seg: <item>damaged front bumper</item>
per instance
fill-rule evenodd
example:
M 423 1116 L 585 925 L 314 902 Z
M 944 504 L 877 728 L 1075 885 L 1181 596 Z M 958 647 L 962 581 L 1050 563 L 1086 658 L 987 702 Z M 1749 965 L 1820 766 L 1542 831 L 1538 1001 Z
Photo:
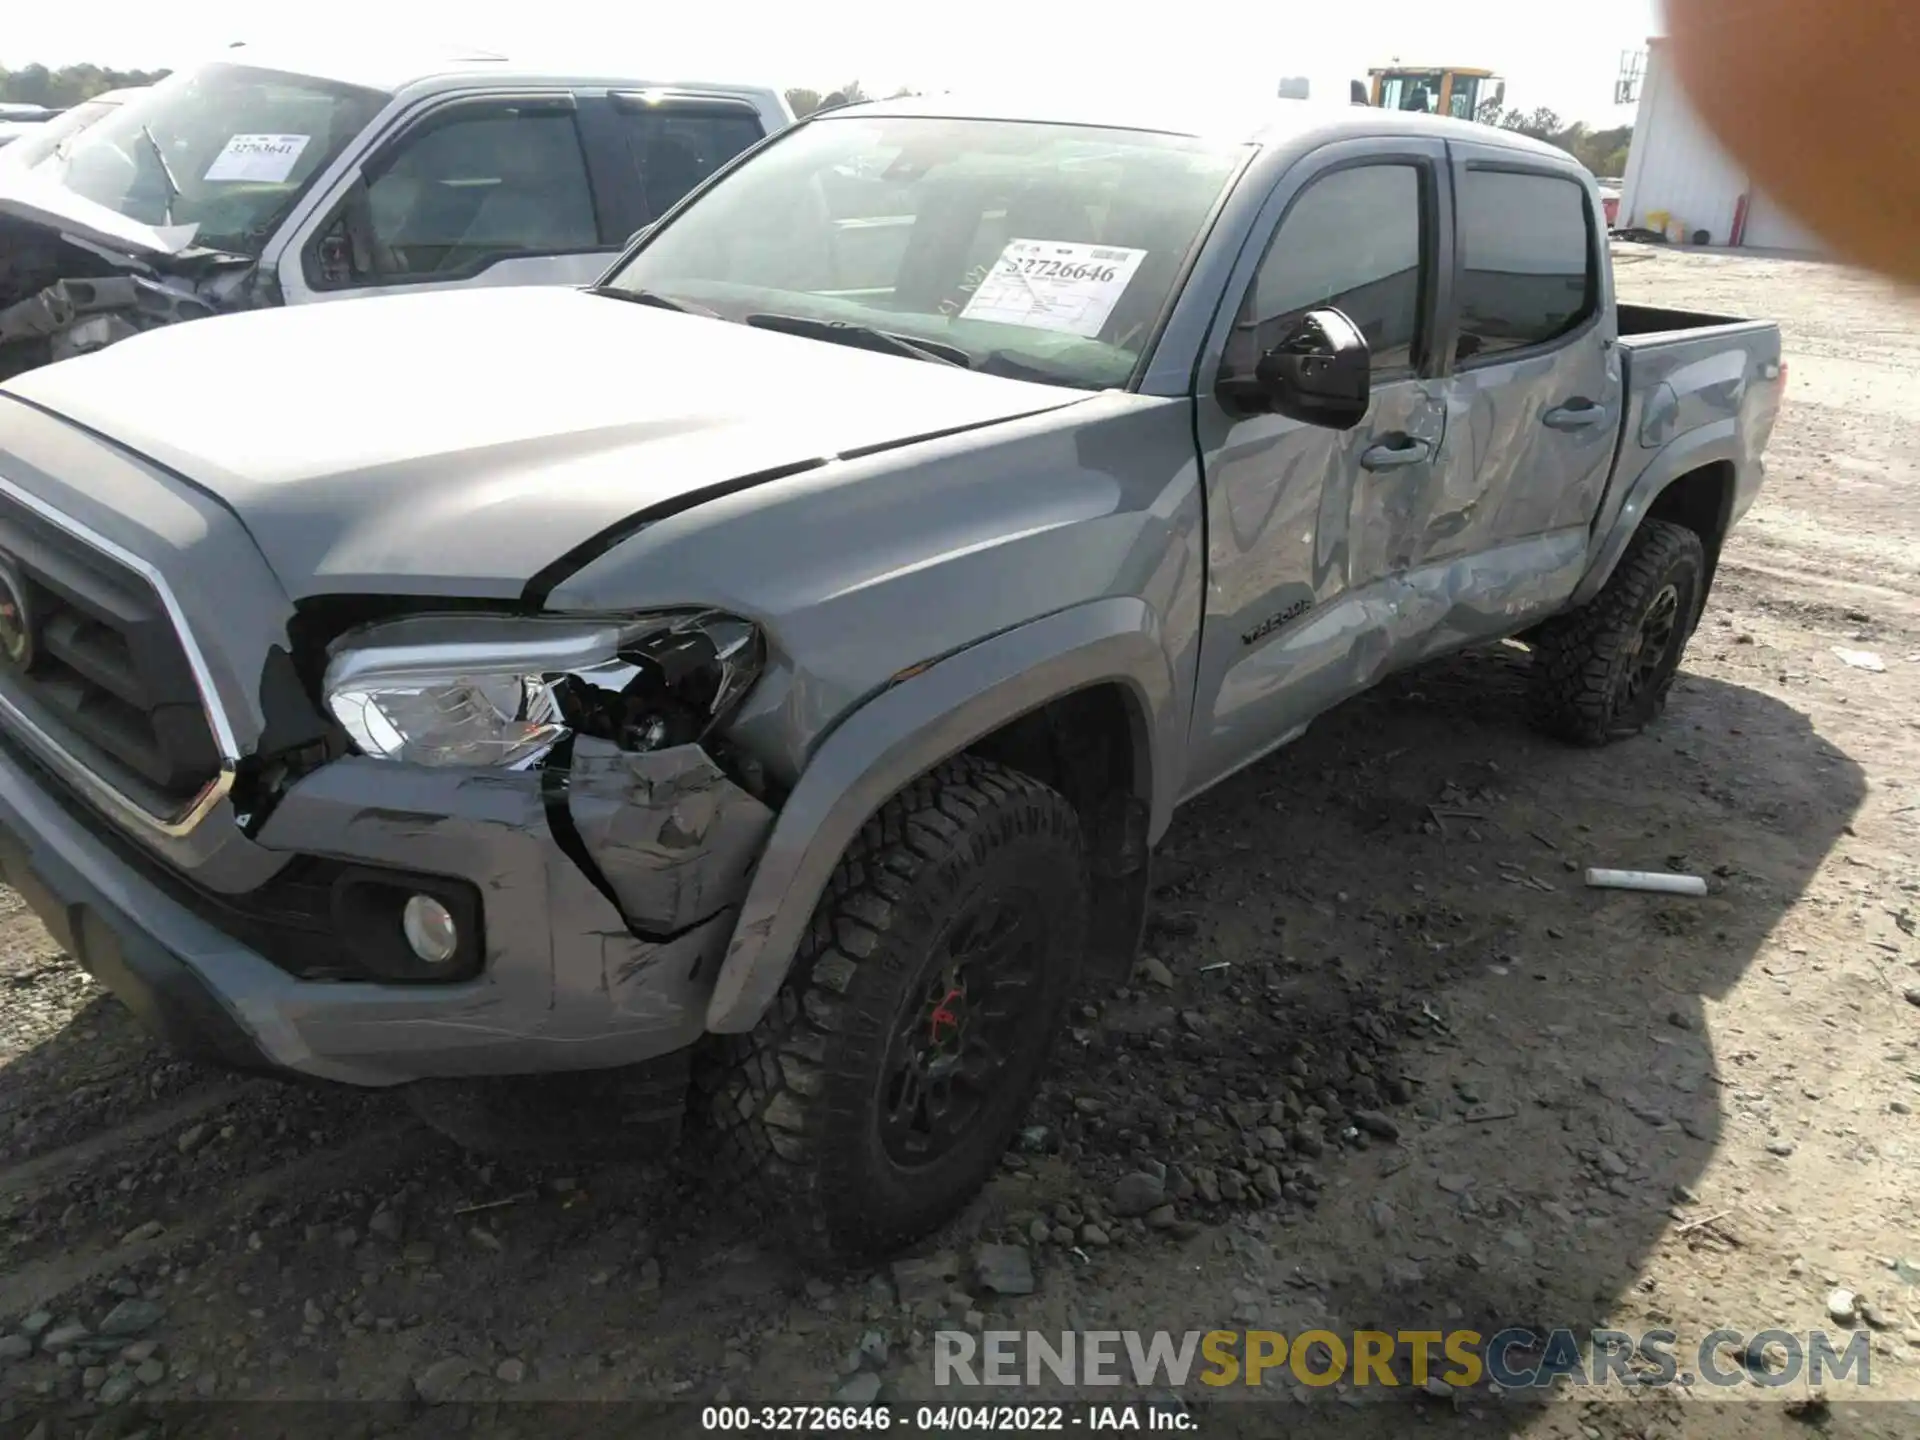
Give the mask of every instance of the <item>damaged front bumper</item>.
M 432 1077 L 492 1076 L 620 1066 L 658 1058 L 697 1041 L 739 899 L 773 818 L 767 807 L 733 783 L 694 745 L 635 755 L 585 741 L 563 786 L 552 773 L 451 770 L 354 757 L 332 761 L 291 786 L 254 838 L 261 848 L 300 856 L 308 887 L 332 885 L 337 920 L 340 885 L 405 885 L 415 875 L 472 887 L 483 949 L 471 979 L 401 984 L 354 977 L 356 926 L 334 924 L 335 965 L 312 964 L 313 944 L 284 897 L 211 897 L 59 797 L 29 763 L 0 750 L 0 868 L 77 960 L 178 1047 L 223 1064 L 379 1087 Z

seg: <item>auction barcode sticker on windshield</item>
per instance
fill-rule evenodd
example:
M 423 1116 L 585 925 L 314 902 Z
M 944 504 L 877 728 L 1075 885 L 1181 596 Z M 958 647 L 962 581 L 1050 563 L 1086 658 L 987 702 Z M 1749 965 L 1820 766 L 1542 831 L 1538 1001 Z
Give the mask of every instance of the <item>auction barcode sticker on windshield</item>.
M 982 281 L 960 314 L 960 318 L 992 321 L 1063 332 L 1091 338 L 1098 335 L 1148 251 L 1140 249 L 1018 238 L 1010 240 L 988 276 Z
M 205 173 L 204 179 L 209 182 L 245 182 L 278 183 L 286 180 L 309 142 L 311 136 L 296 134 L 237 134 L 232 136 Z

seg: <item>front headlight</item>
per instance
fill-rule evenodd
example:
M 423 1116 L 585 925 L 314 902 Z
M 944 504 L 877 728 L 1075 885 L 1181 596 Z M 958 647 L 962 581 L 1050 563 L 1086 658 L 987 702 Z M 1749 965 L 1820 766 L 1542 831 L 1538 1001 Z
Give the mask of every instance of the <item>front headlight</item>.
M 569 733 L 589 734 L 637 751 L 697 741 L 743 696 L 759 672 L 763 646 L 753 624 L 712 610 L 584 620 L 462 615 L 419 616 L 362 627 L 335 641 L 324 679 L 325 704 L 363 754 L 421 764 L 517 767 L 533 763 Z

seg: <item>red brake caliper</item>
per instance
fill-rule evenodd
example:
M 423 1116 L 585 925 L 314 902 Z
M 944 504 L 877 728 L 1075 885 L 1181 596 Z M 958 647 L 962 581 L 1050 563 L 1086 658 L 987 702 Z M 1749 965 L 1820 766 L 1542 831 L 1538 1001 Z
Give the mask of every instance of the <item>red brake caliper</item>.
M 959 1016 L 951 1007 L 955 1001 L 964 999 L 964 991 L 957 987 L 949 990 L 943 999 L 934 1008 L 930 1016 L 930 1040 L 936 1047 L 943 1041 L 942 1027 L 958 1028 Z

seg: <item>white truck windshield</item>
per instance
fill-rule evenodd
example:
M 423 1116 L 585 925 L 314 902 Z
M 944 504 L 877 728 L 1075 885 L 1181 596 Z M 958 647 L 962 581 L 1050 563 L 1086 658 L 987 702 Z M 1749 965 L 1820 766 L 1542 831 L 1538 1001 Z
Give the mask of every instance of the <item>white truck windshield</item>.
M 195 226 L 194 244 L 254 256 L 308 185 L 355 135 L 366 127 L 390 97 L 377 90 L 258 68 L 216 62 L 174 75 L 73 132 L 28 162 L 33 170 L 85 198 L 149 226 Z
M 1133 371 L 1219 198 L 1248 156 L 1246 147 L 1159 133 L 992 120 L 850 115 L 806 123 L 715 183 L 653 234 L 609 284 L 752 323 L 834 322 L 919 343 L 978 369 L 1090 388 L 1124 385 Z

